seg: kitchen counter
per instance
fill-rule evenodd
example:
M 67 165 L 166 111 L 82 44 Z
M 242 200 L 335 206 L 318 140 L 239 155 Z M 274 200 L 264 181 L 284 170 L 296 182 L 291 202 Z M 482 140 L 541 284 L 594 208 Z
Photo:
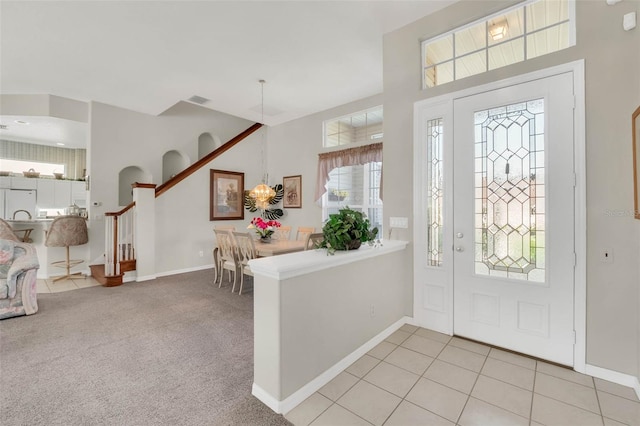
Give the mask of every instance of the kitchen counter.
M 54 218 L 37 218 L 35 219 L 6 219 L 5 221 L 9 223 L 22 224 L 26 224 L 43 223 L 52 222 Z

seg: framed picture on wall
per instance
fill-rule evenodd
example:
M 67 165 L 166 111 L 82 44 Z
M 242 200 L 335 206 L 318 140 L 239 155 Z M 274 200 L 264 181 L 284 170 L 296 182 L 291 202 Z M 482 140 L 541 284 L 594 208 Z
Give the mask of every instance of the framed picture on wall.
M 283 177 L 283 187 L 284 191 L 283 200 L 283 208 L 302 208 L 302 179 L 301 175 L 296 175 L 292 176 Z
M 233 220 L 244 219 L 244 206 L 243 202 L 244 186 L 244 173 L 210 169 L 210 221 L 217 220 Z
M 640 106 L 632 113 L 632 132 L 633 154 L 633 161 L 634 169 L 633 167 L 634 179 L 634 215 L 636 219 L 640 219 Z

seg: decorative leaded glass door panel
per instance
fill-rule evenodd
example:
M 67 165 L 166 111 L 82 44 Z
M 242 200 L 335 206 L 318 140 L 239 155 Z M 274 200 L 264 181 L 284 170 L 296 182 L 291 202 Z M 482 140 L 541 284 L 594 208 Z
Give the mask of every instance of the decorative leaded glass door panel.
M 572 74 L 568 73 L 460 99 L 454 101 L 453 182 L 453 241 L 454 333 L 466 337 L 573 366 L 574 213 L 573 112 Z

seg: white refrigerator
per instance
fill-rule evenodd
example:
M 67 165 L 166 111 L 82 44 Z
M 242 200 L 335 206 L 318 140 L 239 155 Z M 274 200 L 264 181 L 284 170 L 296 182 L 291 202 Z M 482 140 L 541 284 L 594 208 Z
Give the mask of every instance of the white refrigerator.
M 28 219 L 30 217 L 34 219 L 36 218 L 36 189 L 27 190 L 3 189 L 4 194 L 0 194 L 0 196 L 4 195 L 4 208 L 3 213 L 5 219 L 13 219 L 15 214 L 15 219 Z M 17 213 L 16 212 L 20 210 L 25 210 Z M 24 211 L 28 212 L 28 216 L 25 212 Z

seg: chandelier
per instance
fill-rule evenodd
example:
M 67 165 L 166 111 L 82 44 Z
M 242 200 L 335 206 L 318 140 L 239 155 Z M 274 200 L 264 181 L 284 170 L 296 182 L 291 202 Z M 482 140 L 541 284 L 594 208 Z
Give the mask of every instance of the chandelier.
M 264 124 L 264 88 L 265 80 L 260 79 L 259 82 L 261 85 L 261 122 L 262 126 L 261 141 L 261 152 L 262 164 L 263 178 L 262 182 L 255 187 L 249 192 L 249 196 L 256 201 L 256 206 L 264 210 L 269 205 L 269 200 L 276 195 L 275 191 L 267 184 L 268 176 L 266 169 L 266 158 L 265 154 L 266 134 L 266 127 Z

